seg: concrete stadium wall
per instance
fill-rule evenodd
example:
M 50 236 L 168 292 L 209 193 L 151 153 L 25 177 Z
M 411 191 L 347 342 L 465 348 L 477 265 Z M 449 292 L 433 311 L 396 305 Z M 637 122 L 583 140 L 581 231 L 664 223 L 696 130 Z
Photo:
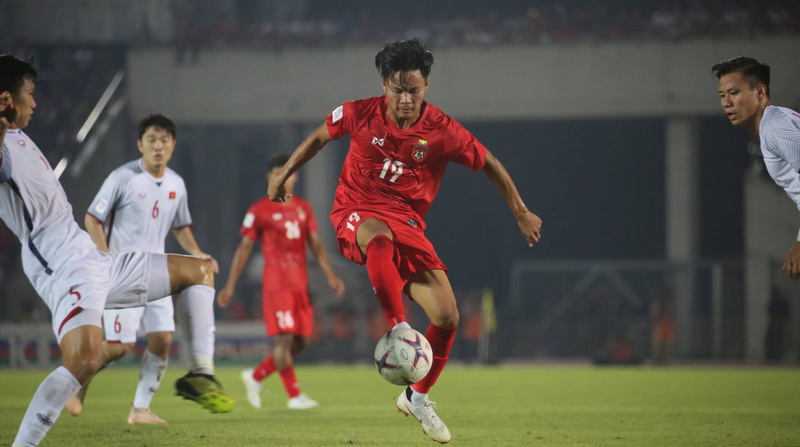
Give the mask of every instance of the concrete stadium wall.
M 428 100 L 458 119 L 468 120 L 709 115 L 720 113 L 716 83 L 710 73 L 712 63 L 741 55 L 753 56 L 773 66 L 772 95 L 775 103 L 790 105 L 800 104 L 800 58 L 794 57 L 800 47 L 797 37 L 715 41 L 697 40 L 676 43 L 660 42 L 552 45 L 533 47 L 451 48 L 436 51 Z M 174 49 L 131 49 L 128 58 L 130 88 L 134 117 L 155 110 L 164 110 L 184 123 L 321 122 L 330 111 L 342 102 L 382 94 L 378 77 L 372 64 L 377 47 L 265 52 L 226 49 L 202 51 L 198 65 L 176 65 Z

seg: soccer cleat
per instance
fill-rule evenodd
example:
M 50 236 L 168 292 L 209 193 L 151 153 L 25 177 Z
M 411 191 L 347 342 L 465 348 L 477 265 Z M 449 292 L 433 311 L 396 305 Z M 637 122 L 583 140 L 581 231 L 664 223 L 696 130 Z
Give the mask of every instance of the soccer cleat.
M 262 389 L 262 383 L 255 380 L 253 376 L 254 369 L 250 368 L 242 371 L 241 376 L 246 388 L 248 400 L 253 407 L 257 409 L 261 409 L 261 402 L 260 393 Z
M 199 373 L 190 373 L 178 379 L 175 384 L 176 391 L 176 395 L 181 396 L 185 399 L 195 401 L 213 413 L 226 413 L 232 411 L 235 407 L 235 403 L 234 399 L 223 391 L 218 381 L 211 375 Z
M 318 402 L 313 400 L 303 393 L 289 399 L 287 406 L 289 409 L 300 410 L 315 408 L 319 406 Z
M 156 415 L 148 408 L 140 409 L 132 406 L 129 414 L 127 419 L 127 423 L 132 425 L 137 424 L 141 424 L 164 425 L 168 423 Z
M 415 417 L 419 421 L 422 426 L 423 432 L 439 443 L 444 444 L 451 440 L 451 436 L 447 427 L 434 411 L 436 403 L 428 400 L 421 404 L 416 405 L 407 398 L 405 388 L 401 393 L 397 400 L 397 408 L 399 413 L 403 414 L 407 417 L 410 415 Z

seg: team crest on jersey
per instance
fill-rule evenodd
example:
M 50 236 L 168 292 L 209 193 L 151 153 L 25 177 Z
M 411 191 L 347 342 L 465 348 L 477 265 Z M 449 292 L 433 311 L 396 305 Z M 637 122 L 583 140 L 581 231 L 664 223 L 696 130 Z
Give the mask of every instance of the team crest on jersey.
M 420 139 L 418 143 L 414 145 L 413 156 L 416 161 L 422 161 L 426 156 L 429 150 L 428 144 L 427 140 Z
M 297 207 L 298 217 L 298 218 L 300 221 L 304 221 L 306 217 L 305 213 L 302 207 Z
M 176 192 L 172 191 L 169 194 L 169 199 L 175 199 L 176 197 Z

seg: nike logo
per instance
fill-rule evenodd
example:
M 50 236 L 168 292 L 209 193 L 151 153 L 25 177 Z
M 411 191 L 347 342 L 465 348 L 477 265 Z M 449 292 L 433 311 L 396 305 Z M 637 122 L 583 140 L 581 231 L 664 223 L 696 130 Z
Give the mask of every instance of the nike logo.
M 48 417 L 40 413 L 37 413 L 37 417 L 43 425 L 51 426 L 53 425 L 53 421 Z

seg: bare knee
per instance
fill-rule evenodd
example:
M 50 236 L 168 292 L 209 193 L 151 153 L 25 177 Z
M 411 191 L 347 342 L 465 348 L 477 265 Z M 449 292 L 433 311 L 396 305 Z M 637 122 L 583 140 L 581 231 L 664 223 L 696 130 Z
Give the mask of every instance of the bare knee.
M 71 354 L 64 357 L 64 365 L 82 385 L 94 376 L 101 366 L 103 358 L 102 351 L 99 346 L 95 347 L 86 346 L 79 349 Z
M 292 348 L 294 335 L 290 334 L 282 334 L 274 337 L 273 354 L 273 359 L 277 370 L 282 370 L 293 365 Z
M 367 247 L 372 240 L 380 236 L 386 237 L 393 241 L 393 233 L 386 224 L 379 220 L 374 218 L 369 218 L 359 225 L 356 237 L 359 247 L 363 253 L 366 253 Z
M 449 305 L 439 310 L 436 315 L 434 315 L 431 322 L 437 326 L 447 328 L 453 328 L 458 326 L 460 317 L 457 307 L 453 304 L 454 305 Z
M 203 260 L 195 257 L 176 255 L 168 255 L 168 264 L 172 293 L 177 293 L 189 287 L 197 285 L 203 285 L 214 288 L 214 273 L 211 267 Z
M 292 354 L 296 354 L 306 349 L 310 344 L 310 337 L 300 336 L 294 336 L 292 344 Z
M 135 343 L 111 343 L 107 342 L 103 344 L 102 351 L 102 360 L 106 362 L 110 362 L 118 359 L 124 356 L 133 350 Z
M 148 346 L 148 350 L 153 354 L 163 358 L 168 358 L 173 337 L 171 332 L 157 332 L 147 334 Z

